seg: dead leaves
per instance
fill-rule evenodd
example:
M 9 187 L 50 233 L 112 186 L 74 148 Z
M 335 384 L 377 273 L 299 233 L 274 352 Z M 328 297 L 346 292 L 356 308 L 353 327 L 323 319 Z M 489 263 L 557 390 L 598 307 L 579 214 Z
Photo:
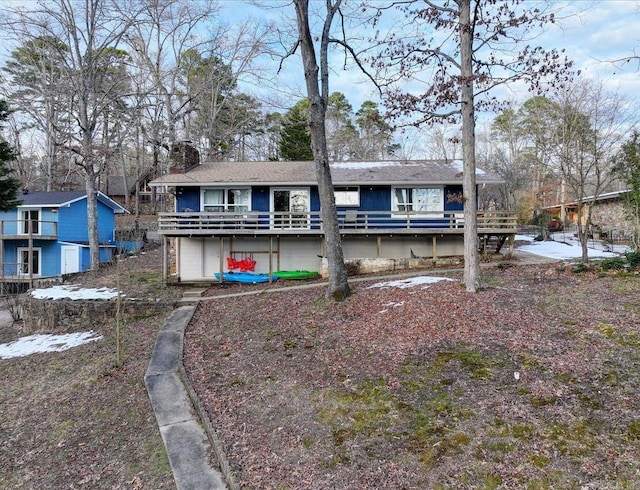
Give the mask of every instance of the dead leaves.
M 426 288 L 367 288 L 366 284 L 353 285 L 354 295 L 339 305 L 323 301 L 323 288 L 209 301 L 201 305 L 187 334 L 185 363 L 194 384 L 204 400 L 223 439 L 240 484 L 255 488 L 296 487 L 304 479 L 306 488 L 375 488 L 361 483 L 385 481 L 388 488 L 425 488 L 440 484 L 461 488 L 478 488 L 463 481 L 491 482 L 513 488 L 528 484 L 556 487 L 578 486 L 589 483 L 595 473 L 610 486 L 619 480 L 640 484 L 637 440 L 632 429 L 640 404 L 631 394 L 640 388 L 637 351 L 639 278 L 601 277 L 554 270 L 552 279 L 538 280 L 542 268 L 520 266 L 486 272 L 488 288 L 476 294 L 467 294 L 458 282 L 442 282 Z M 341 397 L 375 409 L 363 410 L 352 404 L 335 405 Z M 383 380 L 377 392 L 362 391 L 370 381 Z M 418 443 L 415 430 L 432 438 Z

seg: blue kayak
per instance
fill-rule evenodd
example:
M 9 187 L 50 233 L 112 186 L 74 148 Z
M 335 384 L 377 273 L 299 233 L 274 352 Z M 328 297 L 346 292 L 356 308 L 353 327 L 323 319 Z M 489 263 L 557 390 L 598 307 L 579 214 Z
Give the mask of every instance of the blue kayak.
M 269 282 L 269 275 L 267 274 L 256 273 L 246 272 L 227 272 L 222 275 L 223 281 L 241 283 L 252 284 Z M 220 279 L 220 273 L 214 273 L 216 279 Z M 276 281 L 278 278 L 274 274 L 272 277 L 272 281 Z

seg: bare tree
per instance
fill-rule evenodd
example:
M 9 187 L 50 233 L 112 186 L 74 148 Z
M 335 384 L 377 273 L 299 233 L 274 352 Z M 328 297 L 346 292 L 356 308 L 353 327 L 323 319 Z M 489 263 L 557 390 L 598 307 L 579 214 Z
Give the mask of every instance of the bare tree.
M 130 26 L 123 39 L 129 47 L 135 70 L 136 97 L 138 106 L 137 110 L 141 123 L 136 130 L 142 134 L 146 143 L 152 146 L 152 160 L 149 169 L 139 169 L 141 173 L 149 172 L 154 176 L 162 174 L 163 150 L 167 152 L 178 138 L 179 125 L 191 107 L 191 101 L 181 83 L 183 76 L 181 63 L 186 60 L 185 55 L 189 50 L 200 49 L 207 41 L 202 32 L 207 22 L 213 20 L 218 9 L 214 2 L 210 0 L 195 2 L 180 0 L 133 0 L 133 2 L 119 4 L 119 15 L 128 20 Z
M 107 155 L 104 147 L 100 144 L 105 114 L 121 86 L 120 80 L 114 78 L 107 65 L 110 53 L 116 47 L 131 24 L 118 15 L 113 8 L 113 3 L 103 0 L 51 0 L 43 3 L 30 3 L 18 6 L 11 11 L 14 21 L 11 28 L 24 40 L 37 39 L 41 42 L 49 42 L 47 49 L 57 54 L 56 58 L 61 64 L 56 67 L 61 80 L 59 87 L 67 98 L 71 126 L 64 147 L 73 154 L 76 165 L 81 168 L 85 177 L 85 188 L 87 195 L 87 213 L 91 269 L 97 269 L 100 262 L 100 253 L 98 237 L 97 180 L 103 170 Z
M 558 110 L 557 125 L 554 129 L 556 148 L 555 158 L 557 159 L 560 176 L 573 192 L 573 197 L 577 203 L 578 235 L 581 245 L 583 263 L 588 263 L 588 239 L 592 231 L 592 208 L 594 203 L 616 176 L 614 170 L 616 153 L 629 133 L 631 123 L 635 121 L 635 114 L 630 111 L 626 100 L 616 94 L 606 92 L 601 82 L 579 80 L 558 96 Z
M 468 292 L 476 292 L 481 285 L 477 238 L 477 204 L 475 150 L 475 111 L 500 107 L 499 101 L 489 96 L 489 92 L 498 85 L 519 80 L 529 80 L 531 89 L 538 90 L 542 88 L 541 79 L 558 74 L 566 75 L 566 70 L 570 65 L 556 50 L 546 51 L 538 47 L 524 46 L 526 37 L 532 30 L 554 20 L 554 14 L 542 12 L 520 0 L 505 2 L 494 0 L 451 0 L 447 1 L 415 0 L 394 4 L 400 7 L 408 20 L 400 31 L 390 32 L 381 40 L 387 47 L 374 62 L 382 77 L 389 80 L 385 103 L 394 117 L 411 117 L 413 124 L 430 124 L 436 121 L 462 121 L 463 184 L 465 224 L 464 236 L 465 246 L 464 284 Z M 425 87 L 421 94 L 403 91 L 395 83 L 409 80 L 416 81 Z M 381 16 L 386 9 L 371 1 L 370 5 Z
M 329 76 L 328 53 L 329 44 L 332 42 L 331 27 L 336 15 L 340 15 L 339 11 L 341 0 L 326 1 L 321 33 L 314 36 L 310 27 L 309 0 L 294 0 L 298 30 L 298 39 L 295 47 L 300 47 L 309 103 L 309 122 L 321 207 L 321 215 L 325 237 L 329 276 L 327 295 L 335 300 L 342 300 L 350 294 L 342 246 L 329 163 L 325 123 L 329 94 Z M 320 54 L 316 54 L 314 42 L 315 37 L 320 39 Z
M 269 28 L 250 21 L 233 29 L 216 21 L 218 6 L 213 0 L 203 0 L 196 2 L 188 0 L 134 0 L 132 10 L 121 9 L 122 16 L 132 18 L 132 27 L 124 38 L 131 49 L 135 63 L 146 75 L 147 83 L 148 104 L 156 113 L 150 114 L 151 128 L 146 130 L 148 142 L 168 149 L 175 140 L 201 136 L 194 125 L 198 116 L 203 136 L 209 142 L 217 139 L 216 128 L 223 112 L 236 109 L 237 99 L 227 96 L 242 77 L 259 76 L 259 71 L 254 62 L 264 48 L 262 42 Z

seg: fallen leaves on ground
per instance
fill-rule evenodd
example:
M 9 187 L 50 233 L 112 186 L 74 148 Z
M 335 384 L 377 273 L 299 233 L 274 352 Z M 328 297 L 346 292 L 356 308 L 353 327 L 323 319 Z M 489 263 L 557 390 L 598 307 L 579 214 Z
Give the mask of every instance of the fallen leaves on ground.
M 124 365 L 115 369 L 115 325 L 85 325 L 87 329 L 105 338 L 66 351 L 41 353 L 19 358 L 0 360 L 0 377 L 2 381 L 0 396 L 0 488 L 25 489 L 65 488 L 118 489 L 175 489 L 173 476 L 144 383 L 144 377 L 158 332 L 166 318 L 159 316 L 122 324 L 122 336 L 124 340 Z M 87 287 L 114 287 L 117 283 L 129 294 L 143 298 L 156 297 L 161 259 L 161 250 L 157 249 L 126 260 L 127 267 L 122 269 L 114 265 L 102 268 L 97 272 L 76 275 L 71 281 Z M 19 324 L 0 330 L 0 337 L 3 342 L 15 341 L 20 335 Z M 176 297 L 175 290 L 162 290 L 162 295 Z
M 552 270 L 547 266 L 518 266 L 483 270 L 488 287 L 476 294 L 467 293 L 458 280 L 404 288 L 368 288 L 380 279 L 352 284 L 353 295 L 341 304 L 327 301 L 322 287 L 231 298 L 218 298 L 201 303 L 186 334 L 185 358 L 186 368 L 220 435 L 237 480 L 245 488 L 351 489 L 356 488 L 632 488 L 640 486 L 640 385 L 638 324 L 640 279 L 637 275 L 603 275 Z

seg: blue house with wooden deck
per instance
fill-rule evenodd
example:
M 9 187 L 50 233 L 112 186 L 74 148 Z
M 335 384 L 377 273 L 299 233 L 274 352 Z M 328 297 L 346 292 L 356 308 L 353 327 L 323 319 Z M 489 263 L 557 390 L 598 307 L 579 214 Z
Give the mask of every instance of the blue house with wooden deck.
M 159 230 L 167 250 L 170 239 L 175 251 L 175 271 L 170 271 L 165 256 L 165 275 L 173 275 L 177 281 L 194 282 L 214 280 L 215 274 L 226 271 L 227 258 L 239 260 L 248 257 L 256 261 L 256 272 L 268 273 L 278 270 L 300 270 L 323 271 L 324 240 L 314 162 L 213 162 L 184 167 L 174 166 L 169 174 L 152 181 L 150 185 L 163 187 L 175 195 L 175 212 L 159 214 Z M 337 162 L 330 164 L 344 252 L 346 261 L 398 261 L 419 257 L 435 260 L 443 257 L 462 256 L 464 227 L 462 189 L 462 161 L 401 161 Z M 483 237 L 496 236 L 504 240 L 516 234 L 516 213 L 507 211 L 481 211 L 478 215 L 478 227 Z M 498 179 L 478 169 L 477 185 L 494 185 L 502 182 Z
M 65 192 L 41 192 L 25 193 L 18 198 L 23 202 L 12 210 L 0 213 L 0 279 L 6 282 L 30 282 L 35 279 L 50 278 L 67 274 L 84 271 L 90 269 L 90 258 L 88 242 L 87 197 L 84 191 L 67 191 Z M 127 212 L 124 208 L 102 193 L 98 193 L 98 229 L 101 262 L 110 260 L 116 247 L 114 238 L 115 226 L 115 215 Z

